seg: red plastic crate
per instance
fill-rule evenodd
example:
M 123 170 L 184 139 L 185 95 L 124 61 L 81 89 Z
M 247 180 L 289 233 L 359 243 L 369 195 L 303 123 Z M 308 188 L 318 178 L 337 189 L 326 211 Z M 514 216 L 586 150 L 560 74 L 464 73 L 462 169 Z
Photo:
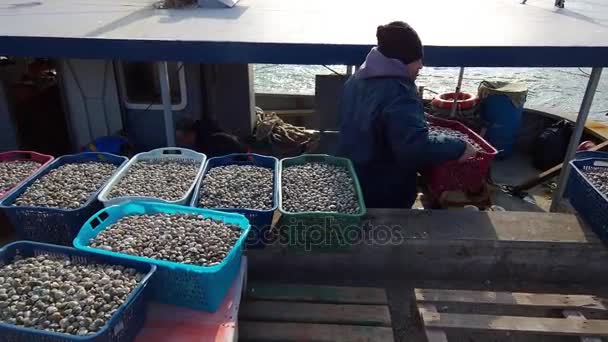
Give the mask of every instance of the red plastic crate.
M 479 144 L 483 150 L 478 152 L 476 156 L 468 161 L 461 163 L 457 161 L 450 161 L 434 167 L 430 168 L 427 173 L 429 190 L 434 196 L 439 197 L 444 191 L 460 191 L 472 193 L 476 193 L 482 190 L 489 171 L 491 162 L 498 153 L 496 149 L 480 136 L 460 122 L 438 118 L 427 114 L 427 120 L 430 126 L 443 127 L 458 131 L 467 135 L 473 140 Z
M 17 161 L 23 160 L 24 161 L 33 161 L 38 162 L 41 164 L 39 168 L 34 171 L 30 176 L 34 174 L 49 163 L 53 161 L 54 157 L 47 155 L 31 151 L 10 151 L 6 152 L 0 153 L 0 162 Z M 8 193 L 22 185 L 29 177 L 26 178 L 12 188 L 3 192 L 0 188 L 0 200 Z

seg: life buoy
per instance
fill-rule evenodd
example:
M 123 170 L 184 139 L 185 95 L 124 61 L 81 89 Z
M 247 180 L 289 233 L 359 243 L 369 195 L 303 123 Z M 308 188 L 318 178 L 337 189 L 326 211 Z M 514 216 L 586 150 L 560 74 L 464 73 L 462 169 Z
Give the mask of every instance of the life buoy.
M 596 146 L 596 145 L 594 142 L 590 141 L 584 141 L 578 146 L 577 151 L 586 151 Z
M 477 105 L 480 99 L 475 94 L 471 93 L 463 92 L 458 93 L 457 108 L 463 110 L 471 109 Z M 433 107 L 440 109 L 451 109 L 454 103 L 455 92 L 447 92 L 445 93 L 439 94 L 433 99 L 431 103 Z

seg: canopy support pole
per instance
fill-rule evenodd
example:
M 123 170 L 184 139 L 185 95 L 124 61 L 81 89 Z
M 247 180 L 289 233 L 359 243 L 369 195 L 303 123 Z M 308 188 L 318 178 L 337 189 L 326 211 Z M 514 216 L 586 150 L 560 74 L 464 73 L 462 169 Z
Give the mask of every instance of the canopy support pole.
M 351 76 L 353 73 L 353 66 L 351 65 L 347 65 L 346 74 L 347 76 Z
M 569 163 L 574 157 L 582 136 L 594 97 L 602 72 L 602 67 L 593 67 L 581 105 L 574 130 L 570 141 L 564 161 L 557 188 L 552 200 L 550 211 L 555 212 L 559 210 L 562 198 L 566 188 L 570 172 L 570 167 Z
M 454 117 L 456 113 L 458 98 L 459 100 L 459 94 L 461 90 L 462 83 L 464 74 L 464 67 L 460 67 L 459 75 L 453 103 L 450 113 L 450 117 Z
M 161 91 L 161 97 L 163 106 L 164 122 L 165 127 L 166 143 L 168 147 L 175 147 L 175 132 L 173 119 L 171 98 L 170 91 L 170 85 L 168 71 L 168 65 L 166 61 L 156 63 L 158 64 L 158 69 L 159 79 Z
M 14 119 L 14 117 L 11 112 L 9 104 L 9 99 L 6 92 L 3 82 L 0 82 L 0 127 L 2 127 L 2 133 L 0 136 L 0 150 L 13 150 L 18 149 L 19 144 L 16 126 Z

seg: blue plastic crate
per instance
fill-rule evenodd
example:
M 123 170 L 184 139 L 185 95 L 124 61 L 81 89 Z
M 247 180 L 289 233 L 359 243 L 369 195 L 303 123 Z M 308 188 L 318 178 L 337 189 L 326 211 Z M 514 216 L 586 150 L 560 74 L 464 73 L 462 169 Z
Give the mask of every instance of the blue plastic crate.
M 111 163 L 120 167 L 127 162 L 127 158 L 106 153 L 81 153 L 72 155 L 67 155 L 56 159 L 41 170 L 33 177 L 5 197 L 0 203 L 0 207 L 7 215 L 16 232 L 18 237 L 22 239 L 71 246 L 73 240 L 82 225 L 89 217 L 102 208 L 101 203 L 97 200 L 97 196 L 105 184 L 92 194 L 84 205 L 76 209 L 64 209 L 22 206 L 13 206 L 14 201 L 30 186 L 38 179 L 44 176 L 54 169 L 66 164 L 81 163 L 93 161 Z
M 61 333 L 51 332 L 30 328 L 21 327 L 0 322 L 0 342 L 19 342 L 23 341 L 52 342 L 77 341 L 98 342 L 125 342 L 132 341 L 143 326 L 145 321 L 148 282 L 156 270 L 156 266 L 132 260 L 128 260 L 115 257 L 94 254 L 66 247 L 26 241 L 20 241 L 5 246 L 0 251 L 0 265 L 9 264 L 17 254 L 25 257 L 29 257 L 46 254 L 65 256 L 78 263 L 98 263 L 127 266 L 145 274 L 139 285 L 135 288 L 102 329 L 93 335 L 85 336 L 75 336 Z
M 570 162 L 572 170 L 569 179 L 565 195 L 569 200 L 572 205 L 587 224 L 604 240 L 608 240 L 608 197 L 604 194 L 591 183 L 584 173 L 584 171 L 601 169 L 608 170 L 608 153 L 600 152 L 583 152 L 577 154 L 575 160 Z
M 236 209 L 234 208 L 207 208 L 209 209 L 242 214 L 248 219 L 252 228 L 249 233 L 246 241 L 249 248 L 264 248 L 268 240 L 268 232 L 272 224 L 273 215 L 278 206 L 278 193 L 279 163 L 277 158 L 255 154 L 231 154 L 225 156 L 210 158 L 204 168 L 202 175 L 198 180 L 194 191 L 190 205 L 193 207 L 198 207 L 200 193 L 204 185 L 204 179 L 208 171 L 214 167 L 230 165 L 251 165 L 273 169 L 273 208 L 269 210 Z
M 86 222 L 77 236 L 74 240 L 74 246 L 79 249 L 95 253 L 151 263 L 157 265 L 158 269 L 151 284 L 153 299 L 159 302 L 212 312 L 216 311 L 233 282 L 239 271 L 242 257 L 242 251 L 246 236 L 249 231 L 249 223 L 244 216 L 237 214 L 181 206 L 155 202 L 130 202 L 104 208 Z M 207 267 L 201 266 L 182 264 L 175 262 L 130 255 L 89 247 L 89 242 L 102 231 L 123 217 L 128 216 L 157 213 L 172 214 L 195 214 L 237 225 L 243 230 L 243 234 L 221 264 Z

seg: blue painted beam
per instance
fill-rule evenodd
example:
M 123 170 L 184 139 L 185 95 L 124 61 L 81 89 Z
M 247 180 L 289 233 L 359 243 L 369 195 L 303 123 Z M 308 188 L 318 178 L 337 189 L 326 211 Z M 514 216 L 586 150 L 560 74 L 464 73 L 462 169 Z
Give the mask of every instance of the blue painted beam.
M 126 40 L 114 39 L 31 37 L 12 37 L 0 36 L 0 55 L 15 56 L 61 58 L 67 56 L 74 58 L 142 60 L 155 61 L 160 60 L 211 63 L 254 63 L 315 65 L 326 64 L 356 65 L 362 62 L 373 45 L 350 45 L 228 42 Z M 459 66 L 470 67 L 600 67 L 608 66 L 608 47 L 511 47 L 505 46 L 487 47 L 425 46 L 425 65 L 430 66 L 455 67 Z

